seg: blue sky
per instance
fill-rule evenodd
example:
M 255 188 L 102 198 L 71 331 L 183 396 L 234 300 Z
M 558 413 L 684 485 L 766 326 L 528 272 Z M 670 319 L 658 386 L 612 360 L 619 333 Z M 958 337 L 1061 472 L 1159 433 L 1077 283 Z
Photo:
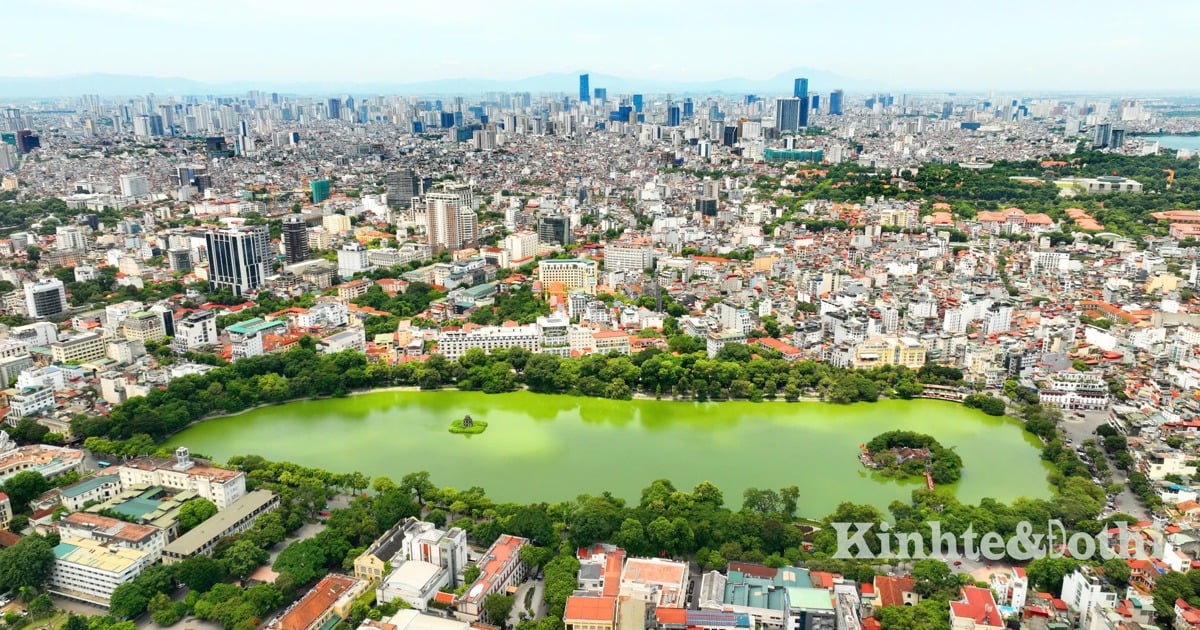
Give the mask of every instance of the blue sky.
M 850 77 L 915 88 L 984 89 L 1200 89 L 1194 30 L 1200 23 L 1200 0 L 1000 0 L 739 0 L 733 3 L 704 0 L 175 0 L 3 0 L 4 37 L 0 39 L 0 76 L 49 76 L 97 72 L 182 77 L 204 81 L 301 81 L 402 82 L 461 77 L 505 79 L 583 70 L 626 77 L 683 80 L 711 80 L 734 76 L 763 79 L 800 65 Z

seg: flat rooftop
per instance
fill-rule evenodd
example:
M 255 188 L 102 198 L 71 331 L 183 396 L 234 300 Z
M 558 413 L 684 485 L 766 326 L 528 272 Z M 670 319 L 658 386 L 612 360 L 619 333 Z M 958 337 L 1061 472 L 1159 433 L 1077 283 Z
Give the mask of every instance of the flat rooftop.
M 148 554 L 142 551 L 128 548 L 105 545 L 99 542 L 90 540 L 69 538 L 55 547 L 54 552 L 57 560 L 77 565 L 112 573 L 119 573 L 144 560 Z
M 267 490 L 255 490 L 244 496 L 193 529 L 182 535 L 164 548 L 164 553 L 185 556 L 191 556 L 213 539 L 221 535 L 243 519 L 266 505 L 278 500 L 275 494 Z

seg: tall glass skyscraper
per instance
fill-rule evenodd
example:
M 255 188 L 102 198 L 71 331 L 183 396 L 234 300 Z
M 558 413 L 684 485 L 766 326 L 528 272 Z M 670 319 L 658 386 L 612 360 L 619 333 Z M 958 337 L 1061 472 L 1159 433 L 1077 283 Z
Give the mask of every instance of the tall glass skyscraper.
M 775 121 L 775 128 L 781 133 L 793 133 L 799 130 L 800 126 L 800 117 L 802 105 L 806 100 L 795 98 L 783 98 L 776 100 Z
M 830 93 L 828 105 L 828 113 L 831 115 L 843 115 L 843 105 L 844 95 L 843 91 L 839 89 Z
M 206 234 L 206 244 L 209 266 L 209 283 L 216 288 L 228 288 L 236 295 L 241 296 L 247 291 L 260 288 L 269 270 L 267 260 L 270 255 L 270 233 L 266 226 L 241 227 L 217 230 Z
M 643 113 L 643 106 L 644 102 L 642 94 L 632 94 L 632 104 L 635 112 L 639 113 Z
M 794 98 L 800 99 L 799 126 L 803 128 L 808 126 L 809 110 L 810 105 L 808 95 L 808 78 L 796 78 L 794 81 Z
M 591 94 L 589 87 L 589 74 L 581 74 L 579 77 L 579 100 L 582 102 L 590 102 Z

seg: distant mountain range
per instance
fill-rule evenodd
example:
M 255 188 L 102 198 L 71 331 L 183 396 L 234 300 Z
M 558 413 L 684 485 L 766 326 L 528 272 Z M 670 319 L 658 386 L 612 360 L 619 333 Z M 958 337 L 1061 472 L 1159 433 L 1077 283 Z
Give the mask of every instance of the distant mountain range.
M 72 97 L 84 94 L 97 94 L 103 96 L 131 96 L 151 93 L 176 95 L 241 94 L 253 89 L 299 95 L 351 94 L 454 95 L 473 95 L 485 92 L 560 92 L 575 96 L 578 91 L 578 74 L 554 73 L 513 80 L 454 78 L 404 83 L 375 82 L 363 83 L 333 82 L 233 82 L 207 83 L 184 78 L 94 73 L 59 77 L 0 77 L 0 100 L 9 99 Z M 794 77 L 808 77 L 811 92 L 824 94 L 834 89 L 857 91 L 880 89 L 884 86 L 809 68 L 796 68 L 767 79 L 757 80 L 738 77 L 708 81 L 673 81 L 627 78 L 595 73 L 590 74 L 590 87 L 605 88 L 613 96 L 630 93 L 668 94 L 694 94 L 717 93 L 775 95 L 791 94 Z

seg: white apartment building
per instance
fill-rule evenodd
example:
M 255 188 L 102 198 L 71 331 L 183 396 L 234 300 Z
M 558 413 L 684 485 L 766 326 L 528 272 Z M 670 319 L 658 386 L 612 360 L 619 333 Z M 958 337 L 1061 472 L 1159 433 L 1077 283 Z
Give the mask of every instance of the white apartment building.
M 570 338 L 570 322 L 566 314 L 560 311 L 547 316 L 537 318 L 537 326 L 541 333 L 540 346 L 540 352 L 559 356 L 565 358 L 569 357 L 572 349 Z
M 339 275 L 344 279 L 348 279 L 352 277 L 357 273 L 365 271 L 371 268 L 368 258 L 367 248 L 359 242 L 351 242 L 343 244 L 337 253 Z
M 219 338 L 216 325 L 216 313 L 211 311 L 197 311 L 187 315 L 175 324 L 175 344 L 185 351 L 205 347 L 215 344 Z
M 441 332 L 438 342 L 438 352 L 451 361 L 459 359 L 471 348 L 480 348 L 486 353 L 502 348 L 520 347 L 534 353 L 539 352 L 541 334 L 536 324 L 512 326 L 496 326 L 478 327 L 469 325 L 461 329 Z
M 744 334 L 749 333 L 752 327 L 751 317 L 749 311 L 745 309 L 733 306 L 724 302 L 714 305 L 715 315 L 723 330 L 736 332 Z
M 531 231 L 521 231 L 506 236 L 503 242 L 503 247 L 510 252 L 510 260 L 522 260 L 534 256 L 538 253 L 538 241 L 537 234 Z
M 1062 588 L 1061 598 L 1068 606 L 1071 611 L 1077 612 L 1080 616 L 1079 628 L 1088 627 L 1088 622 L 1093 611 L 1093 606 L 1097 605 L 1103 609 L 1111 609 L 1115 607 L 1117 600 L 1116 593 L 1106 590 L 1099 577 L 1087 567 L 1075 571 L 1064 578 Z
M 346 350 L 354 350 L 360 352 L 366 352 L 365 330 L 361 327 L 352 327 L 321 339 L 318 343 L 318 350 L 323 353 L 330 354 Z
M 949 308 L 945 310 L 943 318 L 943 331 L 951 333 L 965 333 L 969 325 L 970 321 L 969 316 L 963 308 Z
M 652 267 L 653 261 L 653 250 L 650 245 L 636 244 L 629 241 L 613 241 L 606 244 L 604 250 L 604 267 L 606 271 L 628 271 L 640 273 Z
M 9 409 L 4 421 L 15 426 L 18 420 L 52 410 L 55 406 L 54 390 L 48 387 L 38 387 L 40 388 L 9 389 L 4 392 L 8 400 Z
M 60 226 L 56 228 L 55 237 L 55 246 L 56 250 L 87 250 L 87 240 L 86 236 L 79 226 Z
M 245 474 L 239 471 L 217 468 L 204 463 L 192 460 L 187 447 L 178 447 L 174 459 L 167 460 L 151 457 L 142 457 L 123 463 L 118 469 L 122 485 L 126 487 L 137 485 L 158 486 L 195 492 L 201 497 L 212 501 L 221 511 L 246 494 Z
M 115 548 L 126 548 L 144 552 L 152 557 L 151 562 L 155 562 L 161 557 L 162 549 L 167 545 L 167 533 L 158 527 L 127 522 L 101 515 L 83 512 L 75 512 L 62 518 L 58 524 L 59 535 L 65 539 L 80 539 L 91 540 Z
M 984 316 L 984 334 L 989 335 L 1007 331 L 1011 329 L 1013 309 L 1011 305 L 1004 303 L 993 303 L 987 310 Z
M 329 327 L 334 328 L 348 325 L 348 309 L 345 303 L 331 300 L 318 303 L 304 312 L 297 315 L 296 325 L 301 328 Z
M 120 184 L 121 194 L 126 197 L 143 197 L 148 195 L 150 190 L 148 179 L 144 176 L 132 174 L 125 174 L 120 176 Z
M 154 562 L 150 553 L 131 548 L 108 545 L 96 540 L 69 538 L 65 537 L 55 549 L 55 561 L 47 582 L 47 589 L 50 593 L 108 608 L 112 593 L 118 586 L 132 580 Z

